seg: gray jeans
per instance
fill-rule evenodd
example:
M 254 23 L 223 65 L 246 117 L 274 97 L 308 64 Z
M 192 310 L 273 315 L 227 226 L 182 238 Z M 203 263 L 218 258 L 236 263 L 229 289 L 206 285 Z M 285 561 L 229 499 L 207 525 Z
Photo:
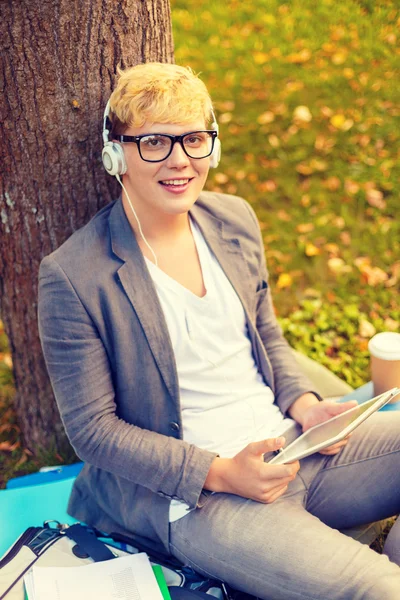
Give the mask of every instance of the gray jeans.
M 300 471 L 284 495 L 272 504 L 262 504 L 233 495 L 221 493 L 210 495 L 203 506 L 170 525 L 170 550 L 177 558 L 205 575 L 223 579 L 235 588 L 269 600 L 400 600 L 400 518 L 396 523 L 388 540 L 389 556 L 379 555 L 368 547 L 341 533 L 337 529 L 348 528 L 396 515 L 400 512 L 400 412 L 376 413 L 357 429 L 342 452 L 332 457 L 317 454 L 302 460 Z

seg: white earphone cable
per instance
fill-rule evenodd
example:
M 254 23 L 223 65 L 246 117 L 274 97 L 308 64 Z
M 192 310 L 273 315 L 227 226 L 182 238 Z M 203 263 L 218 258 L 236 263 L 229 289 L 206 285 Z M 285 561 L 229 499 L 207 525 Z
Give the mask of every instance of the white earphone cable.
M 155 253 L 150 245 L 147 241 L 143 233 L 140 222 L 134 209 L 132 204 L 128 193 L 119 175 L 118 174 L 115 176 L 118 181 L 123 189 L 127 197 L 129 205 L 134 216 L 137 222 L 140 234 L 144 242 L 152 254 L 154 258 L 154 262 L 157 268 L 158 266 L 158 261 Z

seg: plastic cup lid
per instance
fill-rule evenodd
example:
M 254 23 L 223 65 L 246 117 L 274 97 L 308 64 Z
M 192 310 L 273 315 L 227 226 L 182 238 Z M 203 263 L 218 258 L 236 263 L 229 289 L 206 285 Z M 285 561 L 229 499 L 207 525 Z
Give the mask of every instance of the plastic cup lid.
M 377 334 L 370 339 L 368 346 L 369 352 L 375 357 L 384 360 L 400 360 L 400 333 L 390 332 L 383 332 Z

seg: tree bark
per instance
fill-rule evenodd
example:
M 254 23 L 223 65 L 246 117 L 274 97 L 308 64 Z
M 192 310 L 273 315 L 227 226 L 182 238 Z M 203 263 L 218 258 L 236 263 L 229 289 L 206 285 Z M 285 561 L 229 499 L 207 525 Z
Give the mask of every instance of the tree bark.
M 125 67 L 147 61 L 174 62 L 169 0 L 11 0 L 0 0 L 0 89 L 2 97 L 0 109 L 0 163 L 3 167 L 0 182 L 0 312 L 10 343 L 16 387 L 15 405 L 25 446 L 35 453 L 40 449 L 66 451 L 68 447 L 42 356 L 37 327 L 37 277 L 40 260 L 60 245 L 72 232 L 86 223 L 90 217 L 119 193 L 118 184 L 106 174 L 101 164 L 103 110 L 114 85 L 118 66 Z

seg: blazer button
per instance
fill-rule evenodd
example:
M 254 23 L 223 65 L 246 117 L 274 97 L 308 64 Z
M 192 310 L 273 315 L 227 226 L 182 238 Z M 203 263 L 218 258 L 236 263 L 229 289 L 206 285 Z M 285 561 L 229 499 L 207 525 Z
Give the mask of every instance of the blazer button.
M 170 422 L 169 425 L 169 426 L 171 430 L 176 432 L 180 430 L 180 427 L 178 423 L 174 422 Z

